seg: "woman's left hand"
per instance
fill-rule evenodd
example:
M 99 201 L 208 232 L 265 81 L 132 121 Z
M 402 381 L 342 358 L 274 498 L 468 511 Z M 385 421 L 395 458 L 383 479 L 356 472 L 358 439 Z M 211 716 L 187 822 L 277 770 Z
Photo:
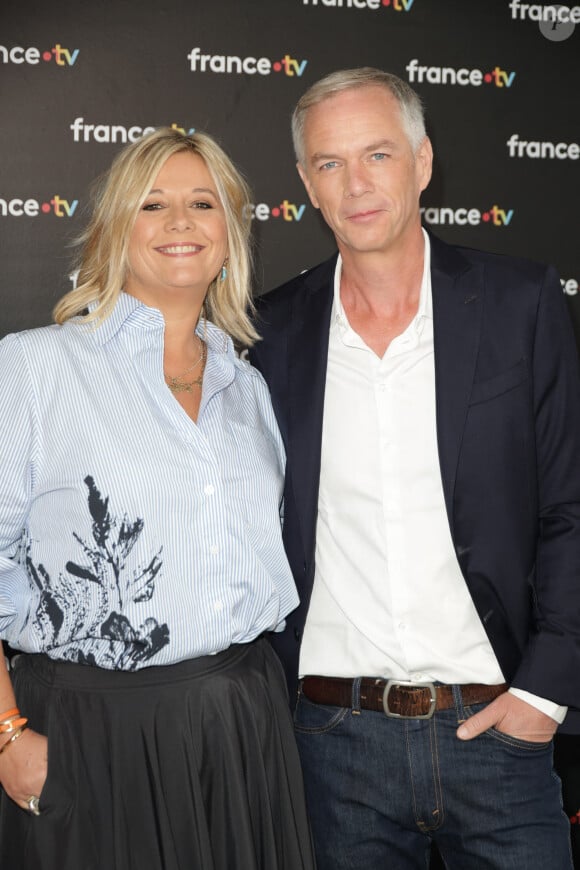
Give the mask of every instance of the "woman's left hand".
M 0 782 L 6 794 L 24 810 L 33 811 L 30 802 L 32 798 L 39 798 L 45 783 L 47 775 L 47 737 L 27 728 L 19 738 L 0 755 Z

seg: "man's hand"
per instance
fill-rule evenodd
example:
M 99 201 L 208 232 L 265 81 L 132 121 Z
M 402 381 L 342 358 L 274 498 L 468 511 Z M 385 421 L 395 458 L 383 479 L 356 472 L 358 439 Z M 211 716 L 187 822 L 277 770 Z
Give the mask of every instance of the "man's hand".
M 23 809 L 28 809 L 28 800 L 33 795 L 39 797 L 45 782 L 47 774 L 47 738 L 27 728 L 20 737 L 0 755 L 0 782 L 7 795 Z
M 492 727 L 501 732 L 514 737 L 533 742 L 546 742 L 550 740 L 559 724 L 549 716 L 509 692 L 505 692 L 479 712 L 466 720 L 457 730 L 457 736 L 463 740 L 470 740 Z

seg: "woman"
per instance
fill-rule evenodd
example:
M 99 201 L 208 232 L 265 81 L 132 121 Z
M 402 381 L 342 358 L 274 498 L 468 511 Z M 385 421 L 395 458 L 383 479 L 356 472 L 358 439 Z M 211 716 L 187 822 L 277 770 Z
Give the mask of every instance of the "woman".
M 262 634 L 280 627 L 298 599 L 282 549 L 279 518 L 284 454 L 265 385 L 258 373 L 235 356 L 230 336 L 246 344 L 256 337 L 249 320 L 248 189 L 223 151 L 206 135 L 159 130 L 122 150 L 107 175 L 83 241 L 78 284 L 55 308 L 56 325 L 9 336 L 0 345 L 0 635 L 16 652 L 12 675 L 0 668 L 0 867 L 42 870 L 196 870 L 297 870 L 314 867 L 282 670 Z

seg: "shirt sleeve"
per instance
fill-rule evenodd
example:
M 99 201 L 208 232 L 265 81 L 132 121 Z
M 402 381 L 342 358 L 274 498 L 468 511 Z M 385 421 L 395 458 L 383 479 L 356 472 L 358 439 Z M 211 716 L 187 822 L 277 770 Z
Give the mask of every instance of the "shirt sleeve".
M 523 690 L 511 688 L 508 691 L 516 697 L 534 707 L 554 719 L 558 724 L 562 724 L 568 711 L 568 706 L 560 706 L 555 703 Z
M 26 359 L 17 335 L 11 335 L 0 341 L 0 579 L 0 637 L 5 637 L 7 630 L 18 616 L 17 600 L 28 585 L 26 571 L 18 559 L 18 550 L 26 524 L 32 492 L 32 472 L 35 434 L 36 430 L 32 381 Z

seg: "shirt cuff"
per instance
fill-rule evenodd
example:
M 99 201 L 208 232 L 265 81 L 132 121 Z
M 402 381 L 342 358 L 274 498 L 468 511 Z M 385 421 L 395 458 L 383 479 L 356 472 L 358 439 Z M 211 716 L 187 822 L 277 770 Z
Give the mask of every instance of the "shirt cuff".
M 543 698 L 523 690 L 515 688 L 510 688 L 509 692 L 520 699 L 527 703 L 554 719 L 558 724 L 562 724 L 568 711 L 568 706 L 562 706 Z

